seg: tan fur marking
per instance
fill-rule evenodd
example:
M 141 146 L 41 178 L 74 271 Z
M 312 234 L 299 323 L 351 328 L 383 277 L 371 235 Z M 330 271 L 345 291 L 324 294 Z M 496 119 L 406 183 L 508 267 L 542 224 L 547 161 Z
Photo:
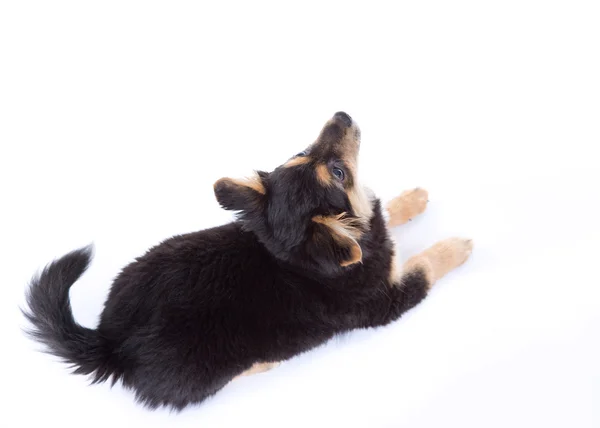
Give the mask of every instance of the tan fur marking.
M 396 254 L 395 253 L 392 257 L 389 275 L 389 282 L 391 285 L 399 283 L 402 273 L 400 266 L 398 262 L 398 258 Z
M 333 239 L 342 245 L 349 246 L 350 248 L 350 258 L 340 263 L 341 266 L 345 267 L 358 262 L 362 261 L 362 250 L 357 241 L 363 233 L 359 227 L 359 223 L 356 219 L 345 217 L 345 213 L 339 214 L 341 215 L 326 217 L 328 216 L 316 216 L 311 219 L 315 222 L 326 226 L 331 230 Z
M 263 195 L 266 194 L 266 190 L 259 176 L 255 174 L 255 175 L 246 178 L 238 179 L 229 178 L 230 181 L 238 185 L 248 187 Z
M 347 129 L 343 139 L 340 143 L 343 153 L 342 160 L 353 178 L 357 186 L 358 168 L 358 159 L 360 144 L 359 134 L 356 125 L 351 126 L 353 127 Z
M 256 363 L 249 369 L 236 376 L 233 380 L 235 380 L 241 377 L 247 376 L 251 375 L 265 372 L 274 368 L 280 365 L 280 362 L 262 362 L 260 363 Z
M 373 212 L 372 202 L 365 190 L 359 183 L 358 176 L 358 157 L 360 146 L 360 130 L 357 124 L 353 121 L 352 125 L 344 129 L 344 133 L 339 141 L 330 143 L 335 146 L 336 151 L 339 155 L 347 174 L 352 179 L 344 183 L 352 182 L 351 189 L 346 183 L 343 187 L 347 194 L 355 216 L 360 218 L 364 227 L 367 227 L 370 219 L 372 218 Z M 319 164 L 316 168 L 317 177 L 322 185 L 329 186 L 339 183 L 331 174 L 328 168 L 325 164 Z M 325 132 L 327 128 L 339 122 L 336 118 L 332 118 L 326 123 L 321 132 L 321 136 Z M 329 144 L 320 141 L 320 136 L 313 145 Z
M 342 213 L 335 216 L 325 216 L 319 215 L 312 218 L 313 221 L 325 225 L 334 231 L 338 235 L 342 237 L 349 237 L 353 239 L 358 239 L 362 236 L 362 232 L 356 219 L 348 217 L 346 217 L 347 213 Z
M 361 218 L 365 224 L 371 219 L 373 212 L 372 204 L 364 188 L 360 185 L 358 177 L 358 158 L 360 143 L 360 133 L 356 125 L 351 126 L 353 127 L 348 128 L 344 137 L 341 143 L 343 150 L 342 160 L 345 166 L 352 177 L 354 186 L 347 190 L 347 194 L 356 216 Z
M 362 259 L 362 250 L 358 243 L 355 243 L 355 244 L 351 246 L 351 255 L 349 259 L 345 261 L 340 263 L 341 266 L 344 267 L 360 262 Z
M 355 176 L 357 172 L 357 166 L 358 156 L 360 145 L 360 131 L 356 123 L 352 123 L 354 124 L 349 128 L 347 128 L 344 136 L 340 143 L 343 153 L 342 160 Z
M 283 165 L 283 167 L 287 168 L 305 164 L 309 163 L 311 159 L 310 158 L 306 156 L 301 156 L 303 157 L 296 157 L 290 160 Z
M 430 288 L 437 281 L 455 268 L 463 264 L 469 257 L 473 248 L 473 241 L 459 238 L 450 238 L 438 242 L 431 247 L 419 254 L 410 258 L 404 265 L 404 271 L 409 272 L 414 269 L 418 268 L 423 269 L 428 280 Z
M 428 193 L 426 190 L 419 188 L 415 188 L 415 189 L 403 192 L 401 195 L 389 201 L 386 207 L 389 214 L 388 226 L 393 227 L 404 224 L 416 216 L 425 211 L 428 201 Z
M 360 218 L 365 227 L 373 215 L 373 209 L 372 202 L 366 192 L 364 188 L 360 187 L 354 187 L 347 192 L 348 197 L 351 205 L 356 216 Z
M 322 185 L 327 186 L 331 185 L 332 183 L 332 178 L 330 173 L 326 165 L 322 164 L 318 164 L 320 165 L 317 165 L 316 170 L 317 178 Z

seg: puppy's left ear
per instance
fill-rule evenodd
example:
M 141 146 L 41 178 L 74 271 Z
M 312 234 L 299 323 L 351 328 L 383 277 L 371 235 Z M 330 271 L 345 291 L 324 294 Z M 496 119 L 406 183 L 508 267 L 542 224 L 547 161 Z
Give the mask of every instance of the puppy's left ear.
M 216 198 L 220 205 L 227 210 L 249 212 L 261 207 L 264 202 L 266 194 L 266 189 L 263 180 L 264 173 L 259 172 L 248 178 L 239 179 L 227 178 L 221 178 L 213 185 Z

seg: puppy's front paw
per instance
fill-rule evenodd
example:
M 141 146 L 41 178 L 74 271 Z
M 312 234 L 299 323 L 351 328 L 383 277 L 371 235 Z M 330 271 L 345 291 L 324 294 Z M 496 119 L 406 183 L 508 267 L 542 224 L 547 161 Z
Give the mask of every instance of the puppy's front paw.
M 452 270 L 466 262 L 473 250 L 473 240 L 454 237 L 437 242 L 425 252 L 429 261 L 432 265 L 434 279 L 438 280 Z
M 464 263 L 469 257 L 472 252 L 473 246 L 472 240 L 459 238 L 450 238 L 438 242 L 423 252 L 409 259 L 405 265 L 405 271 L 409 271 L 419 269 L 426 275 L 428 283 L 428 288 L 430 288 L 441 278 L 449 272 Z
M 392 227 L 400 225 L 412 220 L 412 218 L 424 212 L 427 206 L 428 200 L 428 192 L 424 189 L 418 187 L 411 190 L 405 191 L 399 196 L 393 199 L 387 204 L 386 208 L 389 214 L 389 225 Z

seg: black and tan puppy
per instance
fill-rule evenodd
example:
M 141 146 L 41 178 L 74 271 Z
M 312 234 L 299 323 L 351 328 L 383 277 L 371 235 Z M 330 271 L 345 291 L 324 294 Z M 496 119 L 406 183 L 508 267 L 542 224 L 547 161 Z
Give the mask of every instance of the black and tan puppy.
M 472 241 L 455 238 L 444 240 L 406 262 L 403 269 L 396 262 L 393 243 L 387 228 L 404 223 L 425 209 L 428 194 L 420 188 L 404 193 L 383 208 L 379 200 L 359 185 L 357 162 L 360 143 L 360 129 L 346 113 L 338 112 L 327 122 L 314 144 L 270 173 L 260 172 L 248 179 L 219 179 L 214 186 L 216 198 L 225 209 L 239 212 L 237 221 L 219 227 L 169 238 L 123 269 L 113 284 L 97 329 L 84 328 L 74 320 L 69 301 L 69 289 L 85 271 L 91 259 L 91 248 L 79 249 L 49 264 L 30 284 L 25 314 L 34 327 L 30 333 L 53 353 L 76 367 L 75 373 L 91 375 L 95 381 L 119 381 L 135 391 L 136 399 L 150 407 L 167 406 L 177 409 L 205 400 L 237 376 L 268 370 L 283 361 L 320 345 L 342 331 L 386 325 L 420 302 L 438 279 L 467 260 L 472 248 Z

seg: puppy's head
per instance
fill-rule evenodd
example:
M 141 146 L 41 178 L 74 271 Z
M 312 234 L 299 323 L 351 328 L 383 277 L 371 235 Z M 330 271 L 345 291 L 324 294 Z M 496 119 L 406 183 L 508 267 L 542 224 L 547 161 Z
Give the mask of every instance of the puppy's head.
M 337 112 L 324 126 L 316 141 L 304 150 L 270 173 L 259 171 L 253 177 L 242 179 L 222 178 L 215 183 L 214 188 L 217 201 L 226 209 L 236 211 L 246 230 L 253 232 L 268 250 L 277 258 L 298 267 L 328 276 L 335 276 L 362 260 L 361 235 L 367 231 L 372 212 L 372 203 L 358 181 L 358 156 L 360 144 L 360 131 L 356 123 L 345 112 Z

